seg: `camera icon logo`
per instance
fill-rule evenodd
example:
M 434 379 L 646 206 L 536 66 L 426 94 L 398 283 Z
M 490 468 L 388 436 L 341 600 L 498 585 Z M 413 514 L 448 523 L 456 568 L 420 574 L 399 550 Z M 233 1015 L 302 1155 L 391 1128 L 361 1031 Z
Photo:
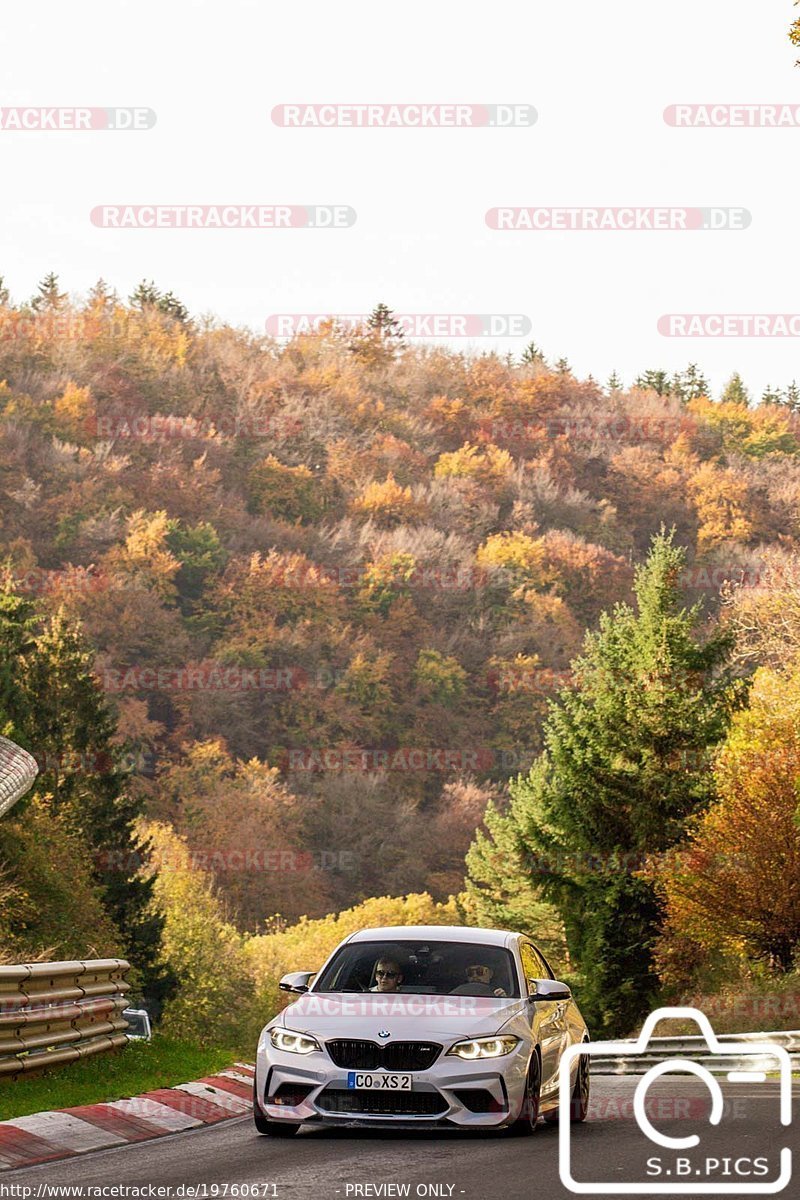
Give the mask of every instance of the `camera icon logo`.
M 718 1077 L 704 1065 L 687 1056 L 666 1057 L 652 1066 L 638 1080 L 633 1099 L 633 1112 L 638 1126 L 649 1142 L 670 1154 L 647 1159 L 647 1175 L 661 1177 L 623 1182 L 577 1180 L 573 1174 L 572 1138 L 576 1128 L 569 1119 L 572 1090 L 572 1064 L 581 1057 L 630 1059 L 646 1054 L 651 1062 L 654 1048 L 650 1043 L 656 1025 L 663 1019 L 692 1019 L 698 1026 L 708 1048 L 698 1052 L 712 1054 L 716 1071 L 732 1084 L 765 1084 L 769 1073 L 778 1084 L 779 1122 L 783 1127 L 791 1125 L 791 1062 L 787 1049 L 770 1041 L 720 1041 L 703 1011 L 689 1007 L 663 1007 L 648 1015 L 638 1039 L 573 1044 L 562 1054 L 559 1071 L 559 1168 L 562 1185 L 574 1194 L 595 1195 L 654 1194 L 667 1195 L 775 1194 L 786 1188 L 792 1176 L 792 1152 L 789 1146 L 777 1147 L 775 1137 L 767 1148 L 780 1168 L 775 1178 L 764 1178 L 771 1173 L 769 1158 L 735 1158 L 736 1144 L 732 1145 L 733 1158 L 706 1157 L 696 1132 L 683 1137 L 668 1136 L 653 1125 L 646 1107 L 648 1089 L 658 1079 L 673 1072 L 691 1073 L 705 1084 L 712 1099 L 707 1119 L 712 1126 L 721 1125 L 725 1111 L 725 1097 Z M 724 1059 L 730 1059 L 730 1070 L 724 1068 Z M 732 1179 L 730 1167 L 736 1161 Z

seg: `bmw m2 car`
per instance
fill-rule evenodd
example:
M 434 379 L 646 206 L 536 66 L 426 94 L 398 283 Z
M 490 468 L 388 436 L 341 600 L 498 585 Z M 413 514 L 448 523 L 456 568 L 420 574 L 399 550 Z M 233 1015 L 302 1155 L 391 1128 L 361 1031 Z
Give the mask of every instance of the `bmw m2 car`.
M 461 927 L 419 926 L 360 930 L 343 941 L 318 972 L 304 971 L 285 976 L 279 987 L 299 996 L 264 1027 L 258 1043 L 253 1114 L 257 1131 L 262 1135 L 292 1136 L 304 1125 L 437 1128 L 506 1128 L 515 1133 L 532 1134 L 540 1117 L 547 1121 L 558 1120 L 559 1062 L 568 1045 L 588 1041 L 588 1030 L 568 986 L 555 978 L 543 954 L 527 936 L 512 932 Z M 584 1121 L 589 1099 L 588 1055 L 580 1055 L 572 1064 L 570 1120 Z

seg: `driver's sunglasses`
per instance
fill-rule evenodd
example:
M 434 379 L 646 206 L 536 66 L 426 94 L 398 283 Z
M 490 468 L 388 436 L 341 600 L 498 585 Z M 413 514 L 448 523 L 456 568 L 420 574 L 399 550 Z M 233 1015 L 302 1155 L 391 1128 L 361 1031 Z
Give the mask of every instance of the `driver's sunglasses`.
M 379 970 L 375 972 L 377 978 L 396 978 L 399 974 L 399 972 L 387 971 L 383 971 Z

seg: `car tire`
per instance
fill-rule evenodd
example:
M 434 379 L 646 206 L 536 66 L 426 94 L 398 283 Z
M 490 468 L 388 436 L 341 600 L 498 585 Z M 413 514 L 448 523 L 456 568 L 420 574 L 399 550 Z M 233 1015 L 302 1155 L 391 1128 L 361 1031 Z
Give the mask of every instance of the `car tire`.
M 296 1123 L 270 1120 L 262 1114 L 257 1094 L 257 1086 L 254 1079 L 253 1108 L 253 1117 L 256 1130 L 259 1135 L 278 1137 L 292 1137 L 300 1130 L 300 1123 Z
M 570 1102 L 570 1123 L 580 1123 L 585 1121 L 588 1112 L 590 1084 L 589 1067 L 589 1059 L 587 1055 L 581 1055 L 578 1060 L 578 1071 Z M 543 1114 L 544 1120 L 550 1124 L 557 1124 L 559 1120 L 559 1109 L 555 1108 Z
M 575 1123 L 584 1122 L 588 1113 L 590 1092 L 590 1064 L 588 1055 L 582 1054 L 579 1058 L 578 1073 L 572 1095 L 570 1109 L 570 1122 Z
M 541 1060 L 537 1048 L 531 1059 L 526 1080 L 525 1096 L 520 1114 L 509 1128 L 509 1133 L 513 1136 L 529 1136 L 535 1133 L 539 1117 L 541 1082 Z

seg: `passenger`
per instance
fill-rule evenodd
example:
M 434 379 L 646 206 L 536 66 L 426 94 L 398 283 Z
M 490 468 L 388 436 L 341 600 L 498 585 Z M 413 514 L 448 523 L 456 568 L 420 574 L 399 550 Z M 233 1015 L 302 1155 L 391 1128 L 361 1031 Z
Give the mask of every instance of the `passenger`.
M 507 997 L 507 992 L 500 987 L 492 988 L 491 984 L 494 976 L 494 969 L 483 963 L 474 963 L 466 966 L 465 971 L 468 981 L 452 989 L 451 994 L 484 995 L 492 995 L 496 997 Z
M 399 963 L 390 959 L 380 959 L 377 963 L 375 969 L 376 985 L 369 989 L 373 992 L 385 993 L 399 991 L 403 977 Z

